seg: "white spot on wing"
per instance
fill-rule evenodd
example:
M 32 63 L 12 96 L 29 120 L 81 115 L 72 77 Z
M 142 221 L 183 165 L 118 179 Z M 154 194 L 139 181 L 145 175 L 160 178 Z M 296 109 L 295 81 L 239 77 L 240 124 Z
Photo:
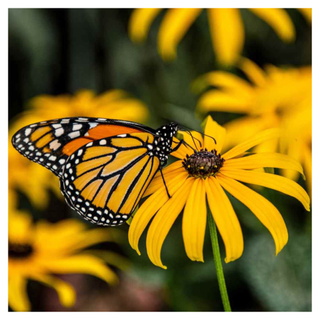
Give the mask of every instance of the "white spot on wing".
M 57 137 L 61 136 L 64 132 L 64 129 L 62 128 L 58 128 L 60 129 L 56 129 L 55 132 L 55 136 Z
M 80 136 L 80 131 L 74 131 L 76 132 L 72 132 L 67 135 L 72 139 Z
M 73 124 L 73 131 L 75 131 L 81 129 L 83 125 L 81 124 Z
M 25 136 L 28 136 L 31 132 L 32 130 L 29 128 L 28 127 L 25 131 Z
M 60 141 L 56 139 L 57 140 L 52 141 L 49 145 L 50 149 L 55 150 L 57 150 L 61 145 L 62 144 L 58 142 Z
M 99 144 L 102 145 L 106 145 L 107 143 L 106 139 L 104 139 L 100 141 Z

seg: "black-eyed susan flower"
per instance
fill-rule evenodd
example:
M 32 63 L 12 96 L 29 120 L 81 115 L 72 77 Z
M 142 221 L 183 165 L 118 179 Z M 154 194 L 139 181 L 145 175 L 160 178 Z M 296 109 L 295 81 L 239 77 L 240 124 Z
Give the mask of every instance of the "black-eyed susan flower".
M 44 120 L 47 120 L 53 117 L 57 118 L 85 116 L 90 117 L 107 117 L 110 119 L 119 119 L 142 122 L 146 121 L 148 114 L 147 106 L 139 100 L 131 96 L 126 92 L 122 90 L 110 90 L 97 96 L 92 90 L 80 90 L 74 95 L 60 95 L 56 96 L 46 95 L 37 96 L 30 101 L 30 108 L 25 114 L 35 116 Z M 38 119 L 33 121 L 33 122 L 38 121 Z
M 205 113 L 212 111 L 229 112 L 243 114 L 243 116 L 226 124 L 227 134 L 226 143 L 222 151 L 235 145 L 241 141 L 250 137 L 262 130 L 273 127 L 279 127 L 281 131 L 280 140 L 272 140 L 257 147 L 255 151 L 274 152 L 278 150 L 294 158 L 303 165 L 307 180 L 309 190 L 311 190 L 311 155 L 312 97 L 311 93 L 312 83 L 311 67 L 293 68 L 282 68 L 271 65 L 266 66 L 264 70 L 248 59 L 242 59 L 239 66 L 251 82 L 245 80 L 231 73 L 222 71 L 211 72 L 194 81 L 194 90 L 200 90 L 210 86 L 216 87 L 207 91 L 199 98 L 197 106 L 198 112 Z M 297 180 L 299 176 L 297 172 L 292 170 L 284 170 L 283 173 L 286 177 Z
M 28 280 L 35 280 L 55 289 L 62 305 L 66 307 L 71 307 L 75 302 L 76 296 L 74 288 L 68 283 L 53 275 L 58 274 L 80 273 L 92 275 L 101 279 L 112 285 L 118 282 L 118 276 L 105 264 L 103 255 L 107 255 L 107 251 L 98 250 L 92 251 L 85 249 L 95 244 L 107 241 L 116 241 L 118 236 L 115 230 L 110 231 L 103 229 L 96 229 L 90 230 L 81 222 L 71 219 L 62 221 L 54 224 L 43 221 L 34 224 L 30 215 L 24 212 L 12 210 L 9 215 L 9 257 L 8 262 L 9 280 L 8 284 L 9 292 L 9 304 L 12 309 L 18 311 L 27 311 L 31 308 L 27 293 L 27 284 Z M 122 259 L 113 253 L 114 258 L 109 261 L 120 267 L 126 267 Z
M 98 117 L 116 119 L 120 119 L 140 122 L 144 122 L 148 116 L 148 110 L 145 104 L 121 90 L 111 90 L 99 95 L 95 95 L 91 90 L 82 90 L 73 95 L 60 95 L 56 96 L 46 95 L 37 96 L 30 101 L 28 109 L 20 114 L 10 125 L 9 137 L 10 141 L 15 132 L 21 128 L 29 124 L 55 118 L 74 117 L 83 116 Z M 19 155 L 9 141 L 9 187 L 12 193 L 19 191 L 25 194 L 33 205 L 41 210 L 48 206 L 49 197 L 48 190 L 54 191 L 57 197 L 61 197 L 59 186 L 51 177 L 52 173 L 43 167 L 38 165 Z M 21 172 L 25 174 L 21 178 Z
M 147 233 L 147 252 L 150 259 L 157 266 L 165 268 L 161 260 L 161 250 L 164 240 L 177 217 L 183 209 L 182 230 L 184 244 L 187 256 L 193 261 L 203 261 L 203 247 L 207 217 L 207 201 L 213 218 L 224 243 L 226 254 L 225 263 L 238 259 L 242 254 L 244 245 L 240 224 L 225 191 L 231 194 L 249 208 L 271 233 L 275 243 L 275 253 L 278 254 L 286 244 L 288 240 L 287 228 L 281 215 L 275 206 L 265 198 L 242 183 L 253 184 L 273 189 L 296 198 L 302 203 L 306 210 L 309 210 L 310 198 L 302 187 L 290 179 L 277 175 L 256 170 L 257 168 L 270 167 L 290 169 L 303 173 L 302 168 L 298 162 L 286 155 L 275 153 L 250 154 L 246 152 L 258 144 L 277 138 L 279 133 L 278 129 L 269 129 L 257 134 L 221 155 L 220 153 L 225 140 L 226 130 L 215 122 L 209 116 L 206 121 L 204 136 L 196 132 L 192 132 L 193 138 L 184 133 L 184 140 L 196 149 L 195 151 L 188 147 L 182 146 L 172 155 L 180 159 L 163 170 L 164 176 L 171 198 L 167 197 L 161 176 L 157 175 L 146 191 L 145 196 L 150 195 L 137 211 L 132 220 L 129 231 L 129 243 L 140 254 L 138 246 L 140 236 L 153 218 Z
M 224 9 L 218 8 L 213 9 L 207 9 L 208 19 L 214 51 L 219 62 L 228 65 L 235 63 L 241 53 L 244 44 L 245 36 L 244 27 L 239 9 L 233 8 Z M 158 38 L 158 49 L 160 54 L 164 60 L 170 60 L 175 58 L 178 44 L 198 17 L 202 10 L 198 8 L 181 8 L 177 9 L 171 9 L 167 11 L 161 23 Z M 274 8 L 250 8 L 249 10 L 267 23 L 276 32 L 280 39 L 286 42 L 292 42 L 295 38 L 295 29 L 290 17 L 284 9 Z M 132 14 L 129 24 L 129 35 L 134 42 L 142 42 L 146 37 L 153 21 L 162 9 L 146 8 L 148 9 L 136 9 Z M 305 16 L 308 21 L 311 21 L 311 9 L 297 9 Z

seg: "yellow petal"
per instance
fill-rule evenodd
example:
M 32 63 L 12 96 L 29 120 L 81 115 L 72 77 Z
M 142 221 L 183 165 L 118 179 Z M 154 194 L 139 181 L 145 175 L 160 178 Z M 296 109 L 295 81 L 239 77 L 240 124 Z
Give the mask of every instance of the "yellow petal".
M 33 241 L 33 230 L 32 217 L 28 214 L 22 211 L 17 211 L 15 210 L 10 212 L 8 222 L 8 231 L 9 239 L 11 242 L 22 243 L 29 243 Z
M 35 238 L 34 245 L 40 250 L 42 255 L 50 258 L 51 255 L 58 256 L 63 256 L 92 245 L 107 241 L 115 241 L 121 237 L 118 230 L 92 229 L 91 230 L 87 229 L 85 224 L 74 219 L 69 219 L 56 223 L 50 223 L 43 221 L 38 222 L 34 234 Z M 43 243 L 47 243 L 45 247 L 43 247 Z
M 266 141 L 277 138 L 279 137 L 280 133 L 279 129 L 271 128 L 273 129 L 268 129 L 255 135 L 255 136 L 241 143 L 230 150 L 221 156 L 225 159 L 229 159 L 237 156 L 245 152 L 255 146 Z
M 300 185 L 293 181 L 284 177 L 278 175 L 266 173 L 255 171 L 250 171 L 235 169 L 228 169 L 227 166 L 221 168 L 221 173 L 224 175 L 236 180 L 239 180 L 243 182 L 257 185 L 262 186 L 276 190 L 291 196 L 295 198 L 301 202 L 307 211 L 310 211 L 310 199 L 308 195 L 304 189 Z
M 92 255 L 98 257 L 103 260 L 103 261 L 109 265 L 115 266 L 120 269 L 124 271 L 128 270 L 132 265 L 132 264 L 128 259 L 117 253 L 109 251 L 99 250 L 84 250 L 86 251 L 82 251 L 82 253 Z
M 37 274 L 35 274 L 30 277 L 33 279 L 43 283 L 51 287 L 57 291 L 60 303 L 64 306 L 67 307 L 71 307 L 75 304 L 76 298 L 76 294 L 74 289 L 73 286 L 60 279 L 59 278 L 47 275 Z
M 175 151 L 170 154 L 170 155 L 179 159 L 183 159 L 186 157 L 187 153 L 188 155 L 193 154 L 194 151 L 190 148 L 184 144 L 181 144 L 179 148 Z M 174 137 L 173 138 L 172 149 L 175 148 L 180 141 L 180 140 Z M 183 138 L 183 134 L 182 136 L 181 140 Z M 179 133 L 181 133 L 180 130 Z
M 100 95 L 96 96 L 95 99 L 95 103 L 100 107 L 107 106 L 111 103 L 115 102 L 116 101 L 120 101 L 124 99 L 129 97 L 129 94 L 123 90 L 117 89 L 113 89 L 115 90 L 109 90 Z M 79 95 L 80 91 L 76 94 Z
M 182 229 L 184 244 L 187 256 L 194 261 L 199 261 L 204 262 L 203 257 L 203 246 L 204 242 L 206 225 L 207 215 L 205 192 L 204 183 L 202 179 L 196 179 L 191 188 L 189 197 L 188 197 L 183 215 L 182 225 Z
M 156 17 L 160 12 L 163 9 L 153 8 L 138 8 L 140 9 L 135 9 L 132 13 L 129 22 L 129 35 L 132 41 L 135 42 L 141 42 L 145 40 L 148 32 L 152 23 Z
M 8 288 L 8 293 L 9 305 L 13 310 L 18 311 L 30 311 L 30 307 L 31 308 L 27 293 L 27 280 L 23 277 L 19 276 L 9 277 Z
M 222 238 L 225 246 L 226 255 L 225 262 L 227 263 L 233 261 L 237 259 L 242 255 L 243 249 L 243 239 L 241 227 L 239 223 L 238 219 L 228 198 L 224 191 L 217 181 L 213 176 L 205 180 L 205 187 L 207 195 L 207 198 L 212 215 L 215 222 Z
M 40 263 L 53 273 L 60 273 L 64 274 L 69 273 L 80 273 L 89 274 L 100 278 L 108 283 L 112 285 L 118 283 L 118 278 L 116 274 L 107 266 L 99 259 L 93 256 L 86 254 L 80 254 L 64 258 L 48 260 L 39 262 Z
M 295 40 L 295 29 L 290 17 L 287 12 L 283 9 L 275 8 L 252 8 L 248 10 L 250 10 L 272 27 L 277 34 L 283 41 L 288 42 Z
M 254 91 L 250 83 L 243 79 L 231 73 L 226 72 L 222 71 L 213 71 L 215 72 L 210 72 L 200 78 L 205 78 L 205 80 L 208 84 L 212 86 L 217 87 L 221 90 L 229 92 L 245 98 L 251 99 L 252 95 Z
M 129 229 L 128 238 L 130 244 L 133 249 L 140 255 L 139 246 L 139 240 L 143 232 L 148 224 L 152 218 L 161 207 L 168 201 L 168 197 L 164 186 L 163 186 L 158 190 L 145 201 L 141 206 L 136 213 L 133 218 Z M 188 176 L 185 172 L 184 174 L 179 174 L 171 180 L 166 181 L 169 192 L 172 197 L 178 189 L 182 187 L 184 183 Z
M 176 161 L 165 168 L 164 167 L 163 172 L 164 178 L 166 183 L 171 180 L 178 175 L 182 174 L 187 175 L 186 171 L 183 167 L 182 165 L 182 161 Z M 155 192 L 160 189 L 164 188 L 164 182 L 162 178 L 161 173 L 160 172 L 156 174 L 156 175 L 148 187 L 143 196 L 144 197 L 145 197 Z
M 240 13 L 239 9 L 227 8 L 229 9 L 208 9 L 208 16 L 211 34 L 214 50 L 216 54 L 217 59 L 221 64 L 230 65 L 234 64 L 239 56 L 242 50 L 244 43 L 244 27 L 242 22 Z
M 162 22 L 159 30 L 158 41 L 158 46 L 159 52 L 161 56 L 164 60 L 171 60 L 176 58 L 176 52 L 178 44 L 183 37 L 196 19 L 199 15 L 202 9 L 178 8 L 180 9 L 169 9 L 166 14 Z
M 236 94 L 215 90 L 209 90 L 202 95 L 198 101 L 197 106 L 198 110 L 205 113 L 209 111 L 215 111 L 241 113 L 246 113 L 251 110 L 251 100 L 246 97 L 242 97 Z
M 299 8 L 297 9 L 301 12 L 308 22 L 311 22 L 312 20 L 312 9 L 310 8 Z
M 284 221 L 280 213 L 275 206 L 261 195 L 242 184 L 234 180 L 220 174 L 217 175 L 217 179 L 224 189 L 249 208 L 270 232 L 274 240 L 276 249 L 276 256 L 286 244 L 288 240 L 288 234 L 286 226 Z
M 310 147 L 306 145 L 304 145 L 302 150 L 303 156 L 303 162 L 306 178 L 308 192 L 311 197 L 312 193 L 312 156 Z
M 205 120 L 203 124 L 204 128 L 204 147 L 208 150 L 210 151 L 215 149 L 218 153 L 220 153 L 223 146 L 225 140 L 226 130 L 226 129 L 221 126 L 216 122 L 213 120 L 211 116 L 208 116 Z M 215 141 L 211 138 L 212 136 L 215 140 Z
M 252 82 L 257 86 L 263 87 L 266 83 L 266 75 L 264 71 L 256 64 L 252 61 L 246 58 L 241 58 L 240 62 L 239 63 L 239 68 L 244 72 L 251 82 Z
M 116 101 L 107 105 L 103 108 L 100 107 L 101 113 L 108 114 L 108 118 L 117 119 L 124 119 L 130 121 L 136 121 L 143 122 L 148 118 L 149 114 L 147 106 L 143 103 L 137 99 L 130 98 L 119 101 Z
M 222 151 L 225 151 L 238 144 L 254 136 L 258 133 L 268 128 L 273 127 L 276 120 L 274 116 L 268 116 L 258 117 L 246 116 L 230 121 L 224 125 L 227 133 L 224 145 Z
M 244 169 L 252 169 L 265 167 L 276 168 L 288 169 L 298 171 L 303 175 L 303 171 L 302 167 L 298 161 L 287 155 L 278 153 L 261 153 L 255 154 L 250 156 L 234 159 L 227 160 L 225 164 L 227 168 Z
M 281 139 L 272 139 L 258 145 L 252 150 L 255 153 L 265 153 L 269 152 L 271 153 L 275 153 L 278 151 L 279 147 L 279 141 L 281 141 Z M 294 172 L 298 175 L 298 174 L 295 170 Z
M 159 211 L 153 220 L 149 228 L 147 235 L 147 251 L 149 258 L 153 264 L 162 268 L 166 269 L 161 260 L 161 251 L 163 243 L 171 227 L 183 208 L 190 193 L 190 189 L 194 182 L 194 178 L 188 178 L 184 183 L 177 191 L 163 206 Z

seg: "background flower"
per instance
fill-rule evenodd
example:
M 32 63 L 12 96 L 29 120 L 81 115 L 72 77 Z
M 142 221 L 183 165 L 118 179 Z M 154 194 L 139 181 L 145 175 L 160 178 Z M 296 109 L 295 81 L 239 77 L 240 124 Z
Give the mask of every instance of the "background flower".
M 140 254 L 138 244 L 142 233 L 152 218 L 147 237 L 147 252 L 150 259 L 155 265 L 166 269 L 161 260 L 161 249 L 164 241 L 175 220 L 183 209 L 182 231 L 185 249 L 189 258 L 194 261 L 203 261 L 203 246 L 205 234 L 207 215 L 206 197 L 207 198 L 211 212 L 225 245 L 226 256 L 225 261 L 229 262 L 238 259 L 243 253 L 243 239 L 241 227 L 225 191 L 229 193 L 247 206 L 268 229 L 274 238 L 277 255 L 288 241 L 287 229 L 279 211 L 266 199 L 240 182 L 258 185 L 273 189 L 294 197 L 302 203 L 306 210 L 310 210 L 310 200 L 306 192 L 296 183 L 288 179 L 273 174 L 255 172 L 255 168 L 272 167 L 290 169 L 303 173 L 300 164 L 287 156 L 275 153 L 260 153 L 246 156 L 246 152 L 256 145 L 276 138 L 279 133 L 277 130 L 271 129 L 259 133 L 228 151 L 219 155 L 225 140 L 226 130 L 220 126 L 208 115 L 204 131 L 204 138 L 196 132 L 192 132 L 197 142 L 193 141 L 187 133 L 183 134 L 185 141 L 196 150 L 183 145 L 172 155 L 180 159 L 167 167 L 163 173 L 171 198 L 165 196 L 166 192 L 160 172 L 153 180 L 144 195 L 151 195 L 137 211 L 132 220 L 129 231 L 129 241 L 132 247 Z M 211 137 L 215 137 L 216 143 Z
M 224 9 L 207 9 L 208 19 L 214 52 L 218 61 L 222 64 L 229 65 L 236 62 L 243 49 L 245 38 L 245 31 L 241 16 L 239 9 L 232 8 Z M 191 26 L 201 13 L 202 9 L 180 8 L 178 9 L 169 9 L 166 13 L 160 26 L 158 38 L 158 49 L 160 54 L 164 60 L 176 59 L 177 46 Z M 295 38 L 295 29 L 290 17 L 284 9 L 266 8 L 251 8 L 249 10 L 267 23 L 277 34 L 280 39 L 285 42 L 292 42 Z M 152 23 L 162 9 L 144 8 L 134 10 L 131 18 L 129 28 L 129 32 L 131 39 L 135 42 L 141 42 L 145 40 Z M 306 19 L 311 20 L 311 9 L 299 9 Z
M 253 62 L 243 58 L 238 68 L 247 76 L 247 80 L 228 72 L 220 71 L 210 72 L 199 78 L 194 82 L 194 90 L 201 90 L 210 86 L 216 87 L 207 91 L 198 99 L 197 111 L 204 113 L 212 111 L 231 112 L 244 115 L 226 124 L 228 138 L 224 149 L 228 148 L 266 128 L 277 127 L 281 128 L 281 138 L 278 144 L 277 140 L 258 146 L 256 150 L 286 153 L 303 164 L 307 178 L 308 188 L 311 193 L 311 100 L 312 76 L 310 67 L 292 68 L 269 65 L 262 69 Z M 297 180 L 300 175 L 291 170 L 285 170 L 284 174 L 288 177 Z
M 116 230 L 110 230 L 108 231 L 100 229 L 88 230 L 82 222 L 70 219 L 54 224 L 43 221 L 33 224 L 31 216 L 25 212 L 15 211 L 11 211 L 9 217 L 9 304 L 11 308 L 17 311 L 27 311 L 31 309 L 27 294 L 27 284 L 28 280 L 35 280 L 55 289 L 57 291 L 61 304 L 66 307 L 70 307 L 74 305 L 76 298 L 74 287 L 52 274 L 83 273 L 93 275 L 107 282 L 108 284 L 113 285 L 118 283 L 118 278 L 115 272 L 109 267 L 105 265 L 104 261 L 92 252 L 85 250 L 86 248 L 98 243 L 106 241 L 116 241 L 119 236 Z M 118 267 L 126 267 L 127 263 L 118 258 L 113 260 Z

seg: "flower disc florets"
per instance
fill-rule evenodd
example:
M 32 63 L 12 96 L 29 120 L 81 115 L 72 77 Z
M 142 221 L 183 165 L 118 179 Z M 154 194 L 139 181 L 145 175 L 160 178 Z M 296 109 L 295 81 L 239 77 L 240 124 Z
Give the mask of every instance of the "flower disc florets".
M 33 250 L 32 246 L 28 244 L 21 244 L 13 243 L 9 242 L 9 258 L 13 258 L 22 259 L 28 257 L 32 254 Z
M 220 169 L 223 165 L 224 159 L 220 156 L 215 149 L 210 152 L 203 149 L 199 151 L 191 155 L 192 156 L 187 155 L 183 162 L 183 165 L 188 172 L 190 176 L 206 179 L 207 177 L 215 175 Z

